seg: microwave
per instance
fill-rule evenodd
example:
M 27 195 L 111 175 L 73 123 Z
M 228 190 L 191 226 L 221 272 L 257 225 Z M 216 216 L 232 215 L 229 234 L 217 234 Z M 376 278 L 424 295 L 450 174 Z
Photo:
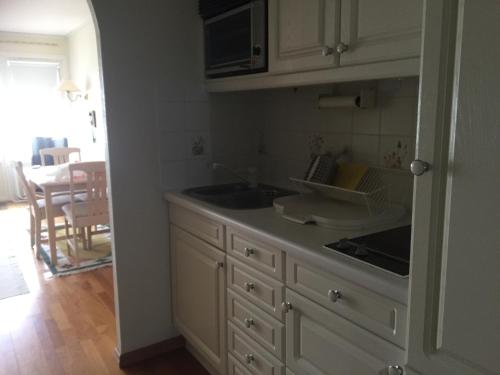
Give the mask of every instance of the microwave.
M 207 78 L 213 78 L 256 73 L 267 71 L 267 0 L 239 1 L 212 1 L 200 2 L 200 13 L 203 19 L 204 31 L 205 71 Z M 202 9 L 203 3 L 212 5 L 208 5 Z M 214 2 L 218 7 L 214 8 Z

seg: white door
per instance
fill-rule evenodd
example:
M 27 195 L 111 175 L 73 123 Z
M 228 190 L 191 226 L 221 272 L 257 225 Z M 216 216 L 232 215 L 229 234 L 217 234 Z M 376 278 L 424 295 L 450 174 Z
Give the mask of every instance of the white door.
M 340 65 L 351 65 L 418 57 L 420 53 L 421 30 L 422 20 L 423 0 L 341 0 L 341 41 L 348 49 L 340 55 Z
M 172 278 L 173 312 L 175 325 L 181 333 L 202 356 L 221 374 L 225 373 L 227 350 L 226 344 L 225 313 L 225 285 L 224 262 L 225 254 L 208 244 L 175 226 L 171 226 Z
M 300 71 L 334 67 L 338 64 L 338 54 L 334 51 L 339 38 L 339 0 L 269 0 L 269 71 L 275 73 Z
M 391 374 L 390 366 L 402 366 L 404 361 L 404 351 L 379 337 L 357 326 L 336 314 L 320 306 L 292 291 L 287 288 L 286 295 L 286 301 L 291 307 L 286 314 L 286 366 L 296 374 L 321 375 L 386 375 Z
M 500 2 L 496 0 L 427 0 L 424 40 L 417 157 L 431 163 L 431 170 L 416 179 L 414 201 L 414 224 L 410 291 L 408 361 L 408 374 L 443 375 L 485 375 L 500 374 L 500 106 L 500 44 L 496 39 L 500 32 Z

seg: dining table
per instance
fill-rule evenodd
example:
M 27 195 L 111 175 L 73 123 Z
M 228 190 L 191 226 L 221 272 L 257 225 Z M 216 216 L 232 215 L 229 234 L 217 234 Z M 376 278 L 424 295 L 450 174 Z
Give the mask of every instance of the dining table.
M 50 166 L 35 166 L 31 168 L 25 168 L 25 173 L 27 180 L 42 191 L 45 200 L 45 204 L 47 228 L 50 253 L 50 261 L 53 266 L 57 265 L 57 256 L 55 215 L 53 201 L 53 196 L 63 193 L 69 193 L 70 189 L 69 163 Z M 82 190 L 86 188 L 86 177 L 83 175 L 78 177 L 78 182 L 73 186 L 78 190 Z

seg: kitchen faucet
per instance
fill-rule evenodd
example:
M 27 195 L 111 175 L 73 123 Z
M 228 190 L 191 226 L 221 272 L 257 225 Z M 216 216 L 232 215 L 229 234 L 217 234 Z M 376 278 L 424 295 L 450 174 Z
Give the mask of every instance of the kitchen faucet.
M 244 182 L 251 188 L 256 188 L 258 185 L 256 177 L 256 169 L 254 168 L 248 168 L 249 174 L 249 178 L 244 177 L 229 167 L 224 164 L 216 162 L 214 162 L 210 164 L 211 169 L 215 170 L 219 169 L 223 169 Z

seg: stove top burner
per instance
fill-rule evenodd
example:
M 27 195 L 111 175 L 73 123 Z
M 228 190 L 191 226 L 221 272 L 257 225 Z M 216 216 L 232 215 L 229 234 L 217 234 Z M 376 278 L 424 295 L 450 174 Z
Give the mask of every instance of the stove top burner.
M 409 265 L 411 241 L 411 225 L 401 227 L 351 239 L 341 239 L 340 241 L 330 244 L 324 246 L 347 256 L 353 257 L 371 265 L 407 278 L 409 274 Z

